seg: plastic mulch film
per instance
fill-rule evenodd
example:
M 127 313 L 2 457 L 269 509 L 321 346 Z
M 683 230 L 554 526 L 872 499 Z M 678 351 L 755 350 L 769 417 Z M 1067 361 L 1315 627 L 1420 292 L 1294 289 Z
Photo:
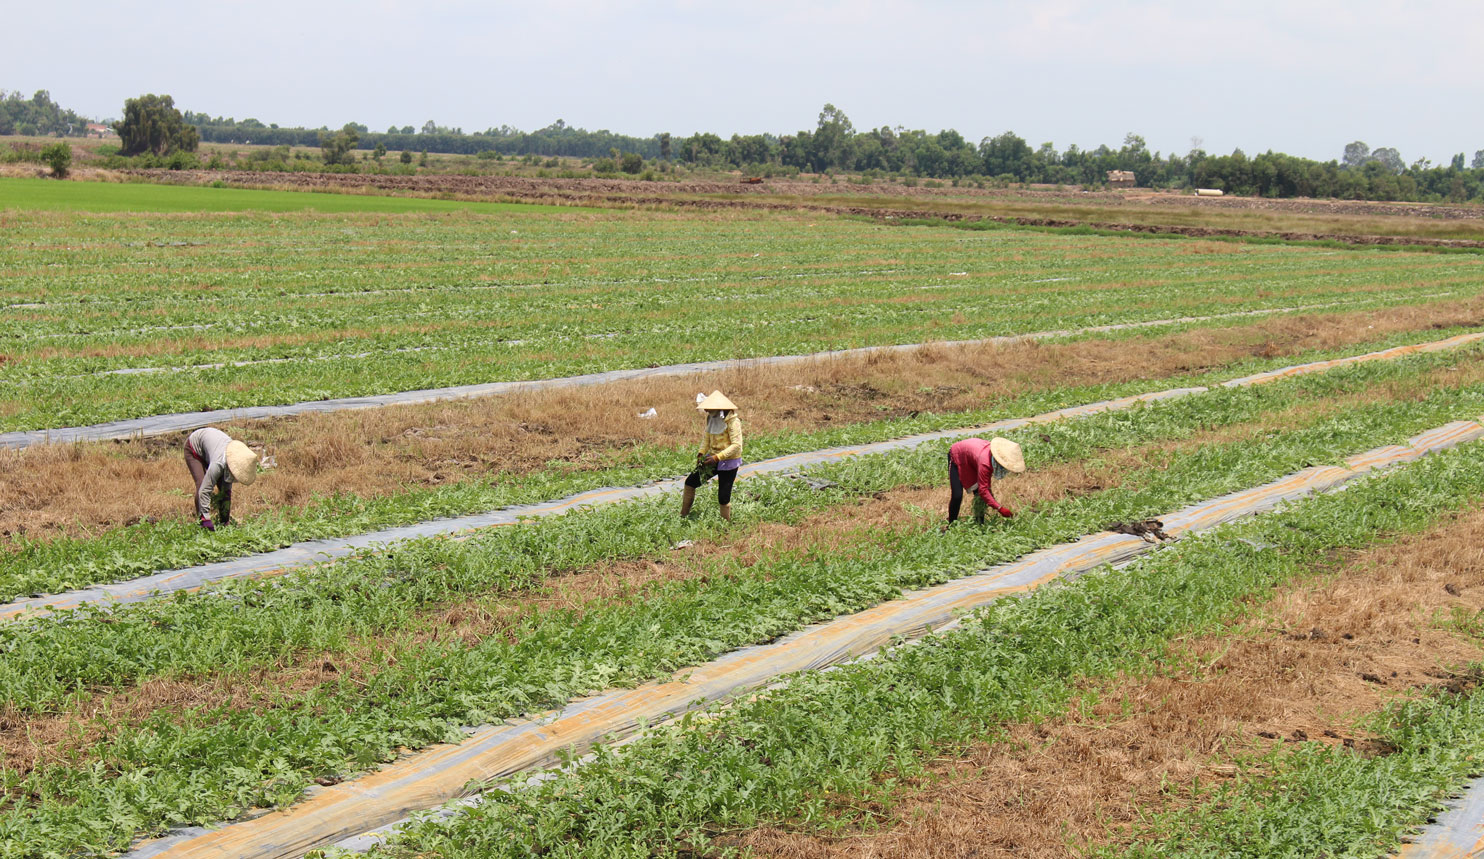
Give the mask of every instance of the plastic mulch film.
M 832 351 L 800 355 L 689 363 L 657 367 L 609 371 L 553 379 L 485 383 L 364 396 L 329 399 L 281 405 L 271 405 L 149 416 L 85 426 L 0 433 L 0 447 L 19 449 L 41 444 L 86 442 L 167 435 L 214 424 L 448 400 L 496 396 L 558 388 L 570 388 L 649 378 L 665 377 L 912 350 L 922 348 L 924 344 L 905 344 Z M 1320 304 L 1087 327 L 1082 329 L 1049 331 L 934 344 L 945 346 L 1002 345 L 1010 343 L 1225 319 L 1298 312 L 1341 306 L 1343 301 Z
M 66 592 L 62 594 L 19 600 L 0 606 L 0 619 L 46 616 L 56 611 L 97 603 L 110 604 L 134 602 L 182 590 L 195 590 L 210 582 L 235 578 L 273 575 L 348 556 L 364 548 L 415 538 L 457 534 L 492 527 L 515 525 L 523 519 L 560 514 L 579 508 L 637 499 L 678 489 L 680 477 L 637 486 L 599 488 L 552 501 L 505 508 L 487 513 L 417 523 L 349 537 L 306 541 L 275 551 Z M 1206 392 L 1206 386 L 1174 389 L 1065 408 L 1031 417 L 1004 420 L 977 427 L 938 431 L 870 444 L 838 447 L 787 455 L 743 466 L 738 478 L 791 471 L 848 458 L 911 448 L 934 441 L 1008 431 L 1032 425 L 1126 409 L 1140 404 Z M 1484 340 L 1483 331 L 1426 343 L 1401 346 L 1360 355 L 1287 367 L 1224 382 L 1225 387 L 1249 386 L 1371 361 L 1393 359 L 1416 353 L 1442 351 Z
M 1472 782 L 1460 797 L 1449 801 L 1447 811 L 1437 816 L 1436 820 L 1404 844 L 1398 854 L 1403 859 L 1473 859 L 1484 856 L 1484 777 Z
M 582 752 L 606 737 L 623 737 L 702 704 L 761 688 L 782 675 L 827 667 L 874 651 L 900 637 L 919 636 L 983 605 L 1063 577 L 1131 559 L 1155 547 L 1140 537 L 1103 531 L 1070 544 L 1043 549 L 1007 564 L 796 632 L 773 643 L 740 649 L 704 665 L 676 672 L 678 679 L 599 694 L 538 718 L 476 728 L 462 743 L 438 746 L 409 756 L 374 773 L 329 787 L 311 788 L 294 807 L 208 831 L 196 828 L 142 845 L 127 855 L 131 859 L 196 859 L 231 856 L 243 859 L 281 859 L 345 840 L 472 792 L 470 786 L 556 763 L 558 751 Z M 1171 540 L 1273 509 L 1281 503 L 1337 489 L 1365 475 L 1484 437 L 1484 425 L 1460 420 L 1422 433 L 1403 445 L 1389 445 L 1346 458 L 1344 466 L 1310 467 L 1268 484 L 1199 503 L 1160 518 Z

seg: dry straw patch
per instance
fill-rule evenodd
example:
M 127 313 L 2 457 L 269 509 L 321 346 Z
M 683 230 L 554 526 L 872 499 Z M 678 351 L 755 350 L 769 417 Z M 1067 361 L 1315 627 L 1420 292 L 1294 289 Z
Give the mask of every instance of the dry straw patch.
M 1126 677 L 1092 687 L 1099 699 L 1049 723 L 1010 725 L 1005 739 L 933 760 L 930 775 L 899 791 L 902 802 L 889 810 L 874 807 L 880 827 L 832 837 L 767 828 L 739 839 L 759 857 L 1010 857 L 1042 859 L 1077 856 L 1088 846 L 1128 843 L 1144 813 L 1192 805 L 1192 787 L 1214 785 L 1234 775 L 1237 756 L 1306 740 L 1355 747 L 1367 754 L 1385 754 L 1387 748 L 1355 729 L 1357 718 L 1429 686 L 1466 688 L 1475 681 L 1451 670 L 1480 656 L 1480 641 L 1446 629 L 1438 620 L 1458 611 L 1474 614 L 1484 610 L 1484 546 L 1476 539 L 1484 525 L 1484 509 L 1475 509 L 1423 534 L 1389 546 L 1330 559 L 1322 579 L 1282 589 L 1249 616 L 1218 633 L 1183 642 L 1181 657 L 1149 677 Z
M 1274 357 L 1362 342 L 1396 332 L 1477 324 L 1484 313 L 1484 298 L 1380 311 L 1270 318 L 1250 324 L 1120 340 L 954 347 L 938 345 L 907 352 L 825 360 L 783 367 L 747 367 L 705 374 L 413 406 L 401 406 L 224 425 L 230 433 L 276 457 L 279 467 L 234 497 L 234 515 L 245 519 L 268 509 L 304 506 L 316 497 L 342 492 L 370 498 L 499 474 L 518 475 L 547 469 L 592 470 L 623 464 L 636 444 L 690 446 L 701 429 L 691 404 L 696 391 L 721 388 L 740 404 L 749 435 L 807 430 L 894 417 L 975 409 L 1035 391 L 1071 386 L 1117 383 L 1214 369 L 1256 356 Z M 0 453 L 0 539 L 11 550 L 20 538 L 43 541 L 61 534 L 81 535 L 138 522 L 190 516 L 190 484 L 182 455 L 183 434 L 128 442 L 42 446 Z M 652 405 L 659 417 L 644 421 L 636 415 Z M 686 453 L 676 452 L 676 473 L 686 469 Z

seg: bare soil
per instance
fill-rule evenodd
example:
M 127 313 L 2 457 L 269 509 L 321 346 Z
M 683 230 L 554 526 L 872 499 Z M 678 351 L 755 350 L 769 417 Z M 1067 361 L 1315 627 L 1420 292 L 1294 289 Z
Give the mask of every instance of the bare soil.
M 692 402 L 696 392 L 722 389 L 738 403 L 749 435 L 808 430 L 888 418 L 976 409 L 1035 391 L 1201 372 L 1256 357 L 1274 357 L 1370 340 L 1396 332 L 1484 323 L 1484 298 L 1378 311 L 1271 318 L 1248 324 L 1118 340 L 960 347 L 932 346 L 909 352 L 834 359 L 785 367 L 747 367 L 702 375 L 477 399 L 229 424 L 222 428 L 275 458 L 278 466 L 234 495 L 234 516 L 241 520 L 269 509 L 303 506 L 338 491 L 371 498 L 499 474 L 518 475 L 547 469 L 592 470 L 625 464 L 638 444 L 688 446 L 701 430 Z M 21 542 L 80 535 L 144 521 L 191 517 L 191 483 L 182 457 L 183 434 L 120 442 L 40 446 L 0 453 L 0 545 L 13 552 Z M 686 471 L 689 454 L 677 448 L 676 474 Z M 652 420 L 637 417 L 650 406 L 659 412 Z
M 1476 537 L 1484 527 L 1484 509 L 1474 509 L 1425 534 L 1372 550 L 1336 556 L 1322 565 L 1324 577 L 1281 589 L 1242 620 L 1188 643 L 1154 676 L 1135 676 L 1086 687 L 1097 700 L 1043 725 L 1011 725 L 1005 738 L 933 760 L 929 775 L 901 788 L 893 807 L 871 806 L 868 827 L 849 827 L 838 836 L 770 827 L 737 839 L 755 855 L 793 859 L 832 857 L 1008 857 L 1044 859 L 1082 855 L 1084 848 L 1129 843 L 1147 813 L 1192 806 L 1197 790 L 1231 779 L 1242 756 L 1305 741 L 1352 747 L 1366 754 L 1386 754 L 1388 747 L 1356 727 L 1360 719 L 1393 701 L 1437 686 L 1456 691 L 1473 687 L 1479 679 L 1457 671 L 1480 657 L 1481 640 L 1446 628 L 1439 619 L 1484 611 L 1484 547 Z

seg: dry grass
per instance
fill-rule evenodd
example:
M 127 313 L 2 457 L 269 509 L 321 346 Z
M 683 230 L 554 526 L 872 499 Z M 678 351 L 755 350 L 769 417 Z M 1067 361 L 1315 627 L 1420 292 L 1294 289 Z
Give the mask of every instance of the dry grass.
M 552 468 L 591 470 L 622 464 L 636 444 L 687 445 L 697 436 L 700 424 L 690 404 L 696 391 L 721 388 L 740 403 L 748 434 L 806 430 L 919 413 L 964 411 L 1044 389 L 1155 378 L 1217 368 L 1254 357 L 1276 357 L 1318 348 L 1334 348 L 1403 331 L 1477 323 L 1484 314 L 1484 298 L 1441 304 L 1356 313 L 1273 318 L 1251 324 L 1116 341 L 969 347 L 930 347 L 912 352 L 837 359 L 783 367 L 745 368 L 699 375 L 469 400 L 223 425 L 232 434 L 276 457 L 279 467 L 235 495 L 234 512 L 240 520 L 268 509 L 307 505 L 314 497 L 342 491 L 372 498 L 495 474 L 522 474 Z M 190 516 L 190 483 L 181 452 L 182 435 L 123 442 L 43 446 L 0 453 L 0 541 L 13 550 L 19 538 L 46 540 L 62 534 L 83 535 L 127 524 Z M 641 421 L 636 414 L 653 405 L 659 417 Z M 677 453 L 676 471 L 684 470 L 686 456 Z
M 881 828 L 829 837 L 768 828 L 739 839 L 759 857 L 807 857 L 1071 857 L 1090 845 L 1126 843 L 1144 812 L 1188 805 L 1196 779 L 1209 786 L 1233 775 L 1237 756 L 1305 739 L 1380 752 L 1373 739 L 1355 731 L 1356 718 L 1430 685 L 1463 683 L 1448 669 L 1480 657 L 1480 643 L 1439 627 L 1433 618 L 1456 609 L 1484 611 L 1484 547 L 1476 537 L 1484 527 L 1484 509 L 1476 509 L 1426 534 L 1333 561 L 1328 577 L 1279 591 L 1249 620 L 1185 644 L 1186 660 L 1152 677 L 1126 677 L 1097 687 L 1097 703 L 1042 725 L 1010 725 L 1007 739 L 932 761 L 929 776 L 900 791 L 903 802 L 880 816 Z

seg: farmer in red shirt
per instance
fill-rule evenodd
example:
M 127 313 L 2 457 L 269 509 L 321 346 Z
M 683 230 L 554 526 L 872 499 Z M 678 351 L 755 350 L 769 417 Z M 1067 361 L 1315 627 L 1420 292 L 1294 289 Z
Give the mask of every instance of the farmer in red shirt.
M 951 496 L 947 522 L 953 523 L 958 517 L 965 487 L 975 493 L 973 506 L 975 522 L 984 522 L 987 509 L 993 508 L 1003 517 L 1010 518 L 1014 511 L 996 500 L 991 491 L 992 479 L 1004 477 L 1008 473 L 1022 473 L 1025 467 L 1020 446 L 1008 440 L 996 437 L 988 441 L 978 438 L 963 439 L 953 444 L 948 453 Z

